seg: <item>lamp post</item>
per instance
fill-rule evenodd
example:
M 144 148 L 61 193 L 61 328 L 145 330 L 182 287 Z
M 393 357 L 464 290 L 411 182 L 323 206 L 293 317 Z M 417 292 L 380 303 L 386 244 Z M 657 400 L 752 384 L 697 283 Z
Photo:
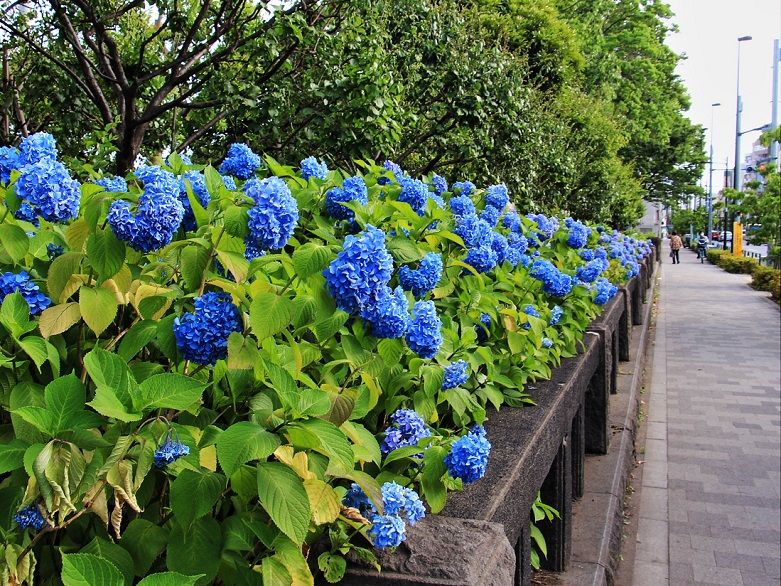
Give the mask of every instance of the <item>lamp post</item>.
M 742 41 L 748 41 L 753 38 L 747 35 L 738 38 L 737 70 L 736 99 L 736 120 L 735 143 L 734 175 L 733 180 L 733 186 L 736 191 L 740 191 L 741 185 L 740 169 L 741 165 L 740 145 L 741 129 L 741 120 L 742 102 L 740 94 L 740 49 Z M 731 250 L 733 245 L 731 243 Z
M 722 103 L 716 102 L 711 104 L 710 144 L 709 151 L 709 186 L 707 202 L 707 212 L 708 216 L 707 227 L 708 232 L 707 233 L 708 240 L 712 239 L 713 225 L 712 195 L 713 193 L 713 140 L 714 116 L 714 108 L 719 107 Z

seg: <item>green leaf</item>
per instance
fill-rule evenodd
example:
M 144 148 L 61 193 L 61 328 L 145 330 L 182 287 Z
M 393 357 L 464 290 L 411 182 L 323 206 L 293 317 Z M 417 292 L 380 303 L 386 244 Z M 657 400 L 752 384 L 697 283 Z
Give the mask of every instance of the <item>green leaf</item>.
M 101 280 L 107 279 L 115 275 L 120 269 L 125 261 L 126 251 L 125 243 L 117 239 L 111 229 L 102 229 L 98 228 L 87 240 L 87 257 L 91 265 L 96 271 Z
M 19 226 L 5 223 L 0 225 L 0 243 L 5 251 L 11 258 L 14 263 L 18 263 L 24 258 L 28 251 L 30 239 L 24 230 Z
M 196 222 L 196 226 L 199 228 L 208 224 L 209 219 L 208 214 L 202 205 L 200 201 L 195 195 L 192 189 L 192 186 L 189 180 L 185 179 L 187 197 Z M 219 192 L 213 191 L 207 187 L 207 191 L 215 194 Z
M 302 481 L 291 468 L 278 462 L 264 462 L 257 465 L 258 494 L 260 503 L 280 530 L 298 545 L 302 544 L 306 537 L 308 531 L 310 518 L 310 509 L 309 500 Z
M 447 496 L 447 490 L 441 478 L 448 472 L 444 460 L 448 453 L 446 449 L 440 446 L 431 446 L 424 452 L 423 469 L 421 480 L 421 486 L 423 493 L 432 513 L 436 514 L 444 508 Z
M 126 406 L 119 398 L 115 391 L 111 387 L 105 386 L 100 386 L 95 389 L 95 397 L 87 404 L 103 416 L 113 418 L 125 422 L 131 422 L 140 420 L 143 416 L 142 411 L 134 411 L 131 406 Z
M 82 412 L 85 401 L 85 387 L 75 375 L 71 374 L 58 378 L 47 385 L 44 393 L 47 411 L 52 414 L 54 427 L 52 434 L 54 435 L 60 431 L 67 428 L 74 414 Z
M 64 290 L 71 276 L 81 272 L 80 266 L 81 262 L 85 255 L 80 252 L 67 252 L 56 258 L 51 264 L 49 268 L 47 280 L 47 289 L 52 300 L 59 303 L 64 301 L 61 297 Z
M 252 370 L 259 360 L 259 356 L 257 346 L 257 342 L 252 338 L 243 336 L 240 332 L 231 332 L 228 338 L 228 351 L 227 364 L 229 369 Z
M 197 290 L 200 286 L 204 272 L 208 264 L 210 257 L 210 251 L 203 247 L 197 244 L 193 244 L 182 249 L 180 263 L 180 271 L 187 287 L 191 290 Z
M 66 331 L 72 326 L 79 322 L 81 315 L 78 302 L 70 302 L 47 308 L 41 313 L 38 326 L 41 333 L 44 338 L 48 338 Z
M 324 552 L 318 558 L 318 568 L 322 571 L 325 578 L 329 583 L 337 583 L 343 578 L 347 565 L 346 560 L 341 555 Z
M 96 386 L 95 397 L 88 405 L 103 415 L 127 422 L 141 419 L 140 407 L 137 407 L 139 391 L 138 386 L 127 366 L 120 356 L 96 347 L 85 356 L 84 363 L 88 373 Z
M 82 287 L 79 291 L 79 306 L 82 317 L 89 328 L 98 336 L 113 322 L 116 316 L 118 306 L 117 301 L 113 293 L 106 289 Z
M 200 578 L 205 575 L 201 574 L 194 576 L 189 576 L 176 572 L 164 572 L 150 575 L 145 578 L 138 583 L 137 586 L 194 586 Z
M 159 526 L 145 519 L 137 518 L 131 521 L 123 532 L 120 545 L 129 552 L 133 560 L 135 575 L 142 576 L 147 574 L 154 561 L 165 548 L 168 538 L 166 530 Z
M 423 258 L 424 254 L 414 241 L 406 238 L 397 237 L 389 239 L 386 243 L 387 250 L 394 258 L 397 262 L 404 263 L 410 263 L 415 262 Z
M 185 410 L 193 406 L 200 398 L 206 385 L 192 378 L 174 373 L 164 373 L 151 376 L 140 384 L 140 399 L 144 409 L 168 409 Z
M 313 417 L 317 417 L 327 414 L 331 408 L 331 396 L 327 392 L 316 389 L 307 388 L 300 391 L 297 396 L 298 402 L 296 410 L 298 417 L 303 417 L 308 416 Z
M 166 553 L 166 565 L 169 570 L 187 575 L 201 574 L 203 576 L 195 583 L 204 586 L 211 583 L 216 576 L 219 569 L 222 547 L 222 531 L 219 523 L 209 515 L 196 520 L 186 532 L 179 524 L 175 524 L 170 536 Z
M 238 283 L 242 283 L 246 280 L 249 268 L 249 263 L 243 255 L 233 251 L 217 250 L 217 256 L 224 269 L 231 274 Z
M 298 447 L 312 449 L 330 458 L 333 464 L 345 470 L 351 470 L 354 465 L 354 455 L 349 441 L 344 433 L 337 427 L 331 423 L 320 419 L 312 419 L 304 421 L 297 421 L 287 426 L 285 431 L 291 443 Z
M 260 341 L 279 332 L 290 324 L 293 316 L 292 303 L 288 298 L 266 291 L 257 295 L 250 306 L 250 322 L 253 332 L 259 341 Z
M 247 208 L 234 205 L 230 205 L 224 212 L 224 225 L 227 232 L 231 235 L 242 239 L 249 233 L 248 226 L 248 221 Z
M 158 332 L 158 322 L 150 320 L 145 320 L 137 323 L 130 328 L 124 336 L 118 348 L 117 353 L 123 361 L 128 362 L 134 358 L 142 348 L 154 339 Z
M 274 557 L 267 557 L 262 560 L 262 564 L 263 586 L 290 586 L 292 583 L 292 579 L 285 566 L 280 560 Z
M 220 465 L 225 473 L 230 477 L 243 464 L 255 460 L 265 460 L 281 444 L 278 436 L 267 431 L 262 426 L 250 421 L 244 421 L 233 424 L 222 433 L 217 440 L 217 455 Z
M 24 464 L 24 455 L 29 445 L 25 442 L 18 439 L 15 439 L 8 443 L 0 443 L 0 474 L 4 474 L 22 467 Z
M 372 476 L 364 472 L 357 470 L 351 470 L 347 471 L 339 469 L 329 469 L 329 473 L 332 472 L 334 476 L 347 479 L 357 483 L 381 515 L 383 512 L 383 505 L 382 494 L 380 486 L 376 479 Z
M 225 488 L 227 479 L 221 474 L 209 472 L 199 472 L 191 470 L 184 470 L 171 485 L 170 503 L 177 520 L 186 532 L 195 520 L 209 513 Z
M 92 541 L 80 550 L 79 553 L 93 554 L 102 559 L 109 561 L 119 569 L 123 576 L 124 580 L 126 586 L 130 586 L 133 582 L 134 572 L 133 560 L 128 552 L 120 546 L 95 536 Z
M 28 304 L 22 295 L 17 291 L 5 296 L 0 307 L 0 322 L 10 332 L 13 337 L 17 338 L 35 328 L 34 324 L 30 322 L 30 309 Z
M 304 479 L 304 487 L 307 493 L 309 499 L 312 518 L 315 524 L 319 525 L 331 523 L 335 521 L 339 515 L 341 508 L 341 501 L 332 487 L 323 481 L 315 478 Z
M 345 421 L 340 427 L 347 435 L 353 443 L 353 449 L 356 461 L 361 462 L 372 462 L 379 465 L 381 460 L 381 453 L 379 445 L 374 435 L 360 423 L 348 421 Z
M 404 350 L 402 343 L 399 339 L 384 338 L 379 341 L 377 346 L 377 350 L 387 367 L 388 366 L 398 365 Z
M 124 586 L 123 576 L 118 568 L 110 562 L 95 555 L 86 553 L 62 554 L 62 571 L 61 578 L 64 586 Z
M 299 279 L 303 280 L 312 275 L 321 273 L 328 264 L 331 257 L 331 250 L 327 247 L 313 242 L 309 242 L 296 248 L 292 256 L 292 260 L 296 275 Z
M 331 339 L 335 335 L 348 319 L 349 314 L 341 310 L 336 310 L 333 314 L 326 318 L 317 322 L 314 326 L 314 331 L 318 341 L 323 342 Z
M 35 336 L 28 336 L 19 341 L 19 344 L 28 356 L 32 359 L 39 371 L 42 365 L 47 361 L 49 353 L 45 339 Z

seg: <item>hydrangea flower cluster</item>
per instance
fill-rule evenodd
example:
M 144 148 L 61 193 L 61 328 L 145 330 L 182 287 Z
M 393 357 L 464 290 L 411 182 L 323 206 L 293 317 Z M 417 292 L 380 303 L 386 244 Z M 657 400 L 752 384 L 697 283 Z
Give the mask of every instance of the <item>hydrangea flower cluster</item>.
M 409 324 L 405 339 L 410 348 L 423 359 L 430 359 L 436 356 L 443 341 L 441 330 L 442 323 L 436 312 L 435 304 L 431 301 L 417 301 L 413 307 L 413 317 Z
M 21 168 L 21 161 L 19 151 L 13 147 L 5 146 L 7 147 L 0 147 L 0 182 L 6 184 L 10 182 L 10 176 L 12 171 Z
M 492 231 L 492 226 L 480 218 L 475 214 L 467 214 L 456 218 L 454 232 L 463 240 L 466 247 L 471 248 L 479 246 L 490 242 Z
M 282 179 L 274 176 L 260 180 L 254 179 L 247 182 L 243 188 L 244 192 L 255 200 L 255 205 L 247 212 L 249 233 L 246 238 L 247 243 L 262 251 L 279 250 L 285 246 L 295 230 L 299 216 L 297 201 L 293 197 L 287 185 Z
M 481 245 L 483 246 L 469 248 L 467 254 L 462 261 L 470 265 L 477 271 L 481 273 L 486 273 L 492 270 L 498 264 L 498 257 L 496 253 L 490 245 Z
M 568 235 L 567 243 L 570 247 L 578 249 L 585 247 L 592 230 L 581 222 L 567 217 L 565 224 L 569 230 Z
M 458 217 L 476 214 L 476 209 L 471 199 L 465 195 L 459 195 L 450 199 L 449 202 L 450 207 L 453 214 Z
M 128 191 L 128 184 L 124 178 L 116 176 L 108 176 L 94 180 L 95 184 L 103 187 L 106 192 L 124 193 Z
M 502 221 L 503 226 L 509 230 L 514 233 L 520 233 L 522 228 L 522 224 L 521 219 L 518 213 L 513 209 L 511 209 L 503 216 Z
M 552 309 L 550 314 L 549 321 L 549 326 L 554 326 L 558 324 L 564 312 L 563 308 L 556 304 Z
M 408 328 L 410 322 L 408 301 L 401 286 L 392 291 L 389 286 L 384 286 L 377 295 L 376 299 L 371 299 L 364 305 L 360 315 L 370 325 L 372 335 L 378 338 L 398 338 L 404 335 Z
M 194 311 L 175 318 L 173 329 L 178 349 L 184 359 L 205 365 L 214 365 L 216 361 L 227 357 L 228 336 L 234 331 L 239 332 L 243 329 L 239 309 L 232 302 L 230 295 L 224 292 L 209 292 L 194 299 Z
M 385 437 L 380 447 L 383 455 L 387 455 L 394 450 L 403 447 L 416 446 L 421 439 L 431 436 L 431 431 L 426 425 L 422 417 L 413 410 L 407 409 L 401 409 L 394 412 L 391 416 L 391 424 L 385 431 Z
M 381 486 L 384 514 L 378 515 L 375 508 L 357 484 L 353 484 L 343 502 L 347 506 L 354 506 L 364 515 L 369 517 L 373 527 L 368 532 L 375 547 L 381 549 L 396 547 L 406 539 L 406 531 L 405 520 L 412 526 L 425 516 L 425 508 L 417 493 L 412 489 L 403 487 L 394 482 L 386 482 Z
M 124 200 L 117 200 L 111 203 L 107 217 L 108 223 L 117 237 L 130 245 L 134 250 L 145 253 L 157 250 L 169 244 L 181 224 L 184 214 L 184 209 L 179 199 L 179 181 L 173 174 L 156 166 L 146 166 L 138 169 L 135 174 L 144 184 L 144 192 L 139 198 L 135 216 L 130 212 L 130 203 Z
M 572 287 L 572 278 L 558 270 L 551 262 L 544 259 L 538 259 L 533 262 L 529 272 L 530 275 L 543 283 L 543 291 L 551 295 L 558 297 L 564 297 L 569 293 Z
M 36 531 L 40 531 L 44 526 L 47 523 L 41 514 L 38 506 L 34 503 L 32 503 L 17 512 L 14 516 L 14 520 L 19 527 L 23 529 L 31 528 Z
M 50 242 L 47 246 L 47 255 L 50 261 L 54 260 L 63 254 L 64 254 L 64 247 Z
M 452 189 L 453 193 L 468 197 L 474 191 L 475 187 L 474 183 L 470 181 L 463 182 L 457 182 L 453 184 Z
M 471 431 L 460 438 L 453 443 L 450 454 L 445 458 L 444 462 L 448 469 L 449 474 L 454 478 L 459 478 L 466 483 L 472 483 L 484 477 L 490 453 L 491 445 L 482 426 L 474 426 Z
M 330 293 L 339 308 L 351 314 L 357 314 L 365 307 L 377 300 L 390 280 L 393 272 L 393 260 L 385 247 L 385 236 L 382 231 L 368 224 L 366 230 L 357 236 L 346 236 L 343 249 L 323 272 Z
M 26 202 L 22 202 L 17 210 L 14 214 L 14 216 L 16 219 L 28 222 L 32 224 L 36 227 L 39 227 L 40 223 L 37 214 L 35 210 L 30 204 Z
M 448 183 L 446 179 L 438 174 L 434 173 L 431 180 L 432 185 L 434 189 L 434 195 L 441 197 L 443 193 L 448 192 Z
M 595 281 L 603 271 L 607 269 L 607 264 L 601 258 L 595 258 L 595 259 L 588 261 L 585 265 L 581 266 L 576 269 L 576 277 L 581 281 L 587 283 L 591 283 Z
M 420 180 L 404 177 L 399 180 L 401 187 L 401 191 L 398 197 L 398 201 L 408 203 L 418 215 L 424 215 L 429 197 L 429 190 L 427 185 Z
M 354 211 L 341 204 L 341 202 L 355 201 L 363 205 L 368 205 L 368 191 L 365 182 L 361 176 L 353 176 L 344 179 L 343 184 L 341 188 L 337 187 L 330 189 L 326 194 L 325 206 L 327 214 L 335 219 L 346 220 L 353 220 L 355 216 Z
M 50 133 L 40 132 L 28 136 L 23 139 L 20 144 L 20 165 L 23 166 L 34 164 L 43 160 L 55 161 L 58 156 L 55 139 Z
M 601 277 L 596 282 L 594 287 L 596 294 L 594 298 L 594 302 L 599 305 L 603 305 L 609 301 L 617 292 L 618 288 L 609 281 L 603 277 Z
M 158 447 L 155 452 L 153 458 L 154 465 L 158 468 L 164 468 L 180 458 L 188 455 L 190 451 L 189 447 L 177 440 L 173 440 L 169 434 L 163 444 Z
M 391 160 L 386 160 L 383 164 L 383 169 L 392 173 L 397 182 L 401 182 L 403 178 L 407 177 L 407 175 L 400 166 Z M 391 179 L 387 177 L 379 177 L 377 183 L 380 185 L 386 185 L 391 183 Z
M 540 314 L 533 304 L 527 304 L 523 310 L 525 314 L 531 316 L 539 318 Z M 523 328 L 529 330 L 531 327 L 531 323 L 528 321 L 523 324 Z
M 372 526 L 368 533 L 374 546 L 379 549 L 384 549 L 398 547 L 406 538 L 406 528 L 403 520 L 399 517 L 395 515 L 374 515 L 371 520 Z
M 489 226 L 493 227 L 497 224 L 499 217 L 501 213 L 497 208 L 490 206 L 486 206 L 483 210 L 479 215 L 479 218 L 487 223 Z
M 36 214 L 50 222 L 63 223 L 75 218 L 78 214 L 81 191 L 79 182 L 71 178 L 69 173 L 63 164 L 51 158 L 41 158 L 40 160 L 24 165 L 21 169 L 21 174 L 16 183 L 16 192 L 18 197 L 31 205 Z M 30 156 L 41 153 L 38 149 L 30 151 Z
M 526 214 L 527 219 L 534 221 L 537 227 L 529 236 L 529 243 L 533 246 L 540 246 L 541 243 L 551 238 L 558 228 L 558 220 L 555 218 L 549 218 L 542 214 Z
M 30 315 L 37 315 L 47 308 L 51 305 L 51 299 L 40 291 L 39 287 L 32 281 L 29 274 L 23 270 L 18 273 L 8 272 L 0 274 L 0 305 L 7 295 L 17 292 L 22 296 L 29 306 L 30 311 Z
M 444 368 L 444 372 L 443 381 L 441 387 L 442 390 L 448 390 L 465 384 L 469 380 L 468 363 L 463 360 L 458 360 L 458 361 L 451 363 Z
M 318 161 L 314 156 L 310 156 L 300 162 L 301 176 L 306 180 L 313 178 L 323 180 L 327 179 L 328 167 L 324 161 Z
M 404 290 L 410 291 L 417 300 L 423 297 L 436 287 L 442 276 L 443 266 L 442 260 L 440 255 L 436 253 L 429 253 L 420 261 L 418 269 L 412 269 L 408 266 L 402 266 L 399 270 L 399 281 Z
M 246 144 L 240 143 L 235 143 L 230 146 L 226 157 L 218 169 L 220 173 L 234 176 L 242 180 L 246 180 L 253 176 L 255 172 L 261 165 L 261 158 L 251 150 Z
M 495 208 L 500 213 L 504 210 L 509 203 L 509 197 L 508 190 L 505 184 L 491 185 L 487 188 L 485 196 L 485 202 L 486 206 Z

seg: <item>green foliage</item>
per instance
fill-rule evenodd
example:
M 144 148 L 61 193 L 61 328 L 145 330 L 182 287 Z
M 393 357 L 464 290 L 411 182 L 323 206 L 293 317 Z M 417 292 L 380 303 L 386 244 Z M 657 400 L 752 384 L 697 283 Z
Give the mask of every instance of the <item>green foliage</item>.
M 728 272 L 733 273 L 752 274 L 758 262 L 753 258 L 734 255 L 728 251 L 716 249 L 708 249 L 708 260 Z
M 554 508 L 542 502 L 539 491 L 535 500 L 532 506 L 530 515 L 531 559 L 531 565 L 534 570 L 539 570 L 541 566 L 541 560 L 540 556 L 547 558 L 547 545 L 543 534 L 537 524 L 545 522 L 549 523 L 556 519 L 560 519 L 560 513 Z
M 762 266 L 758 264 L 752 268 L 752 278 L 751 287 L 757 290 L 770 292 L 772 298 L 778 302 L 781 300 L 781 270 Z

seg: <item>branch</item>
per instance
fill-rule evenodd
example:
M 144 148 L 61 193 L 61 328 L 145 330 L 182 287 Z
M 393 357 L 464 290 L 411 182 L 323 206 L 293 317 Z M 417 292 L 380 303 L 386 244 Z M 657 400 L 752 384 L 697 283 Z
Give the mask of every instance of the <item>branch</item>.
M 184 141 L 174 149 L 175 152 L 180 153 L 184 151 L 189 145 L 198 140 L 207 133 L 210 129 L 227 116 L 228 112 L 225 109 L 217 114 L 197 131 L 191 135 Z

